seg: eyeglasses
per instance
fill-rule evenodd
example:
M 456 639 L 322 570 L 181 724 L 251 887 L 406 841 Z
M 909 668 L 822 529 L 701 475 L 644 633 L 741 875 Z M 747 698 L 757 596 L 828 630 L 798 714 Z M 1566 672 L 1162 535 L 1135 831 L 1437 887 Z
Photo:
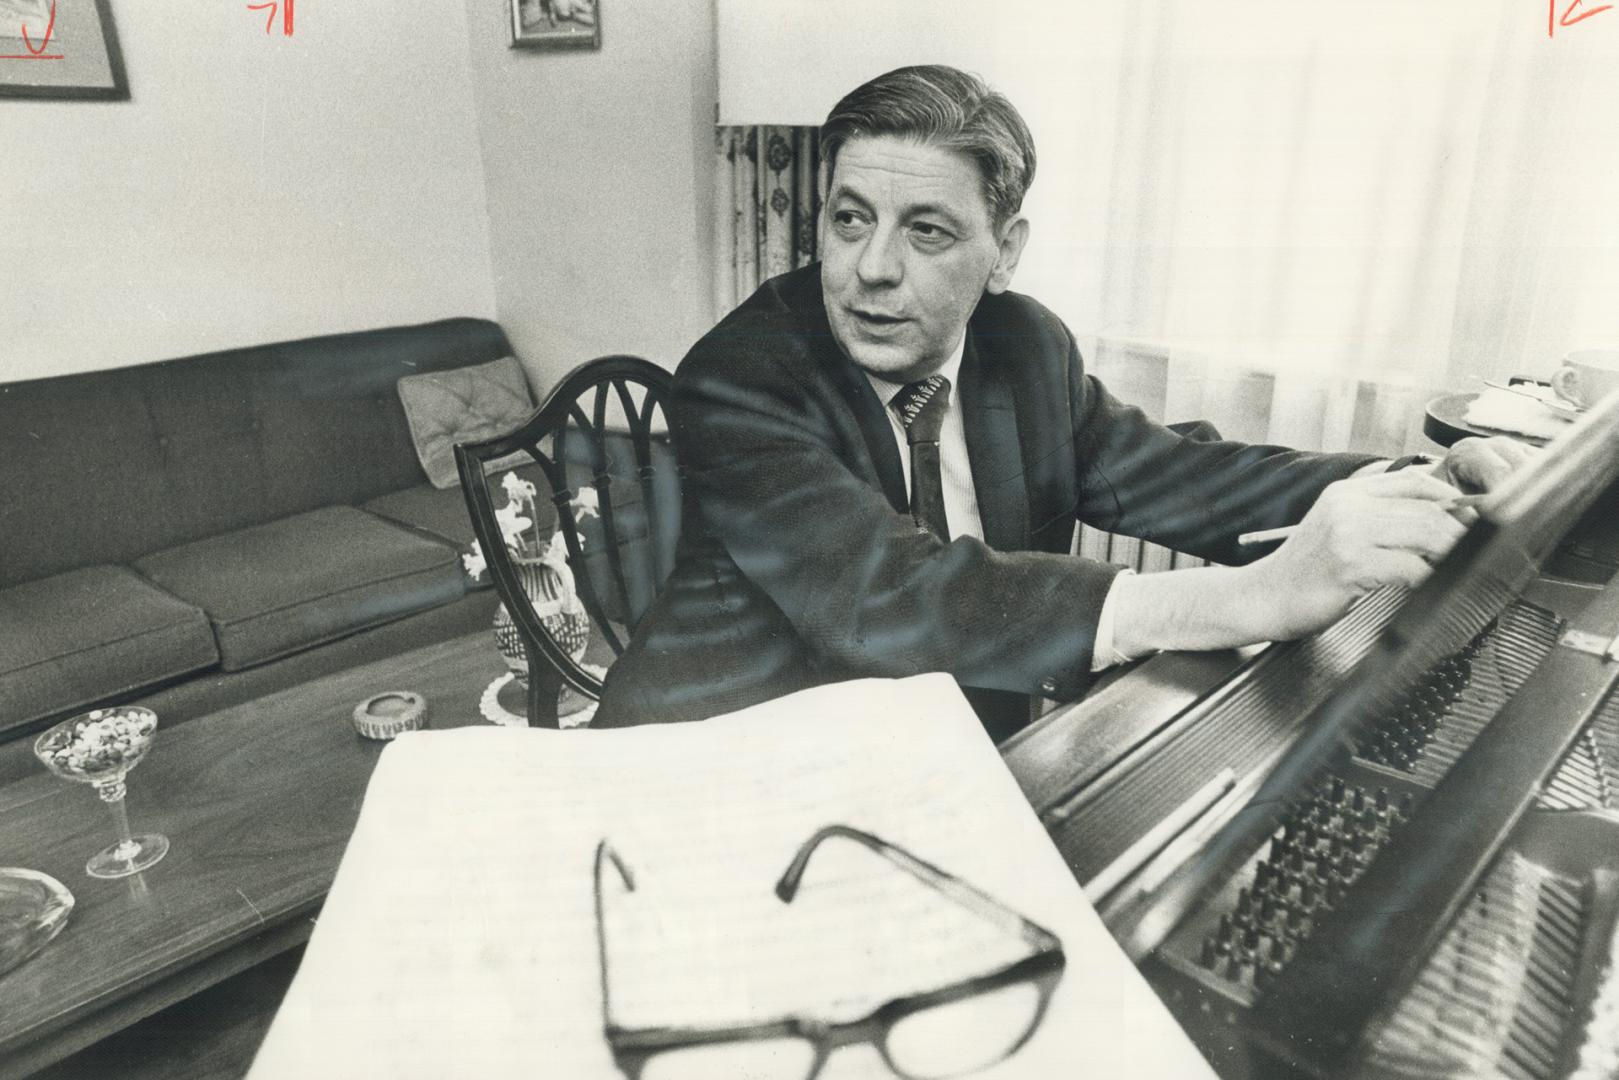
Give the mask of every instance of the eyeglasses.
M 970 1073 L 1004 1060 L 1023 1046 L 1038 1027 L 1066 964 L 1062 946 L 1056 936 L 970 885 L 872 834 L 842 824 L 823 826 L 801 845 L 773 891 L 783 903 L 792 903 L 812 854 L 829 838 L 852 840 L 893 863 L 948 899 L 1025 941 L 1032 953 L 995 969 L 933 990 L 892 998 L 858 1019 L 831 1022 L 801 1012 L 756 1022 L 703 1026 L 624 1027 L 613 1022 L 603 902 L 603 869 L 611 863 L 628 891 L 636 889 L 633 873 L 605 838 L 597 845 L 594 863 L 595 907 L 602 990 L 604 1033 L 618 1067 L 629 1080 L 704 1080 L 744 1074 L 752 1080 L 812 1080 L 836 1048 L 859 1043 L 873 1043 L 894 1073 L 909 1080 L 940 1080 Z

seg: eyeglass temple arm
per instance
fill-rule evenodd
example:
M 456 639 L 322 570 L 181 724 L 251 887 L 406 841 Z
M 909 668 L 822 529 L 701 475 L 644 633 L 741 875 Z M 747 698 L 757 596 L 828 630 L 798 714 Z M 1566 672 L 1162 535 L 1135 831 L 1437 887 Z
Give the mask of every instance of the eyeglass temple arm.
M 1060 942 L 1054 934 L 964 881 L 911 854 L 902 848 L 865 831 L 841 824 L 830 824 L 819 829 L 801 845 L 775 888 L 776 895 L 785 903 L 792 902 L 811 857 L 824 840 L 835 837 L 851 840 L 888 859 L 898 867 L 1009 932 L 1019 935 L 1032 946 L 1043 950 L 1060 947 Z
M 634 876 L 622 859 L 605 838 L 599 841 L 595 851 L 593 871 L 595 919 L 599 966 L 602 988 L 602 1014 L 604 1031 L 611 1028 L 610 996 L 603 896 L 603 867 L 609 861 L 615 867 L 625 888 L 632 892 L 636 888 Z

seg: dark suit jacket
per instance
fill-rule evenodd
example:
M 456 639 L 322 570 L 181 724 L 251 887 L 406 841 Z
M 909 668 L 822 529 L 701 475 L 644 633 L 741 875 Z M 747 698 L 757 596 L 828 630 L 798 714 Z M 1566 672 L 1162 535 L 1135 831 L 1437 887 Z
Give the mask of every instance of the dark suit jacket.
M 671 432 L 686 477 L 682 535 L 673 576 L 607 678 L 596 727 L 705 718 L 827 681 L 945 671 L 980 693 L 974 702 L 995 738 L 1006 737 L 1026 720 L 1029 693 L 1068 699 L 1086 690 L 1099 609 L 1118 568 L 1068 555 L 1076 519 L 1219 561 L 1240 562 L 1237 533 L 1297 522 L 1325 485 L 1373 459 L 1185 439 L 1115 399 L 1084 370 L 1073 337 L 1055 314 L 1020 294 L 985 295 L 969 322 L 958 393 L 985 537 L 944 543 L 913 525 L 898 449 L 881 401 L 831 337 L 816 264 L 771 280 L 697 343 L 678 368 L 670 410 Z

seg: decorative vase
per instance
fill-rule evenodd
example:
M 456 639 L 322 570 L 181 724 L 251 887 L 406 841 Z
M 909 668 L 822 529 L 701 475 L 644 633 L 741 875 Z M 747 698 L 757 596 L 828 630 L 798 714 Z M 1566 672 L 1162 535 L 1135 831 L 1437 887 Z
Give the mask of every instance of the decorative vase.
M 571 578 L 565 577 L 566 568 L 559 569 L 552 561 L 534 557 L 517 557 L 515 561 L 525 593 L 544 626 L 574 660 L 581 661 L 591 633 L 589 617 L 573 590 Z M 524 642 L 504 603 L 496 609 L 493 626 L 497 646 L 506 664 L 518 682 L 526 687 L 529 661 Z

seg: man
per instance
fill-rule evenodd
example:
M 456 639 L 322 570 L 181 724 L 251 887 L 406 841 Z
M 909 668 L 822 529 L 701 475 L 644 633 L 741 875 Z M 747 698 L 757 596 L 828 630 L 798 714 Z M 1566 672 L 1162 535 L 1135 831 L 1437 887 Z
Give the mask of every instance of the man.
M 1027 722 L 1028 696 L 1077 697 L 1098 669 L 1158 649 L 1205 649 L 1294 637 L 1327 626 L 1360 594 L 1390 582 L 1416 583 L 1464 531 L 1449 507 L 1461 484 L 1488 487 L 1524 454 L 1509 440 L 1463 440 L 1438 470 L 1400 469 L 1365 455 L 1324 455 L 1184 438 L 1115 400 L 1084 369 L 1071 333 L 1049 310 L 1008 289 L 1031 228 L 1018 211 L 1036 166 L 1031 136 L 1012 105 L 973 77 L 945 66 L 893 71 L 851 92 L 830 113 L 820 142 L 829 177 L 821 225 L 822 263 L 772 279 L 693 347 L 676 372 L 670 424 L 687 483 L 681 546 L 670 582 L 607 679 L 598 725 L 699 719 L 828 681 L 944 670 L 956 676 L 996 740 Z M 1233 565 L 1138 576 L 1068 554 L 1075 519 Z M 1268 554 L 1238 548 L 1237 535 L 1302 521 L 1299 531 Z

